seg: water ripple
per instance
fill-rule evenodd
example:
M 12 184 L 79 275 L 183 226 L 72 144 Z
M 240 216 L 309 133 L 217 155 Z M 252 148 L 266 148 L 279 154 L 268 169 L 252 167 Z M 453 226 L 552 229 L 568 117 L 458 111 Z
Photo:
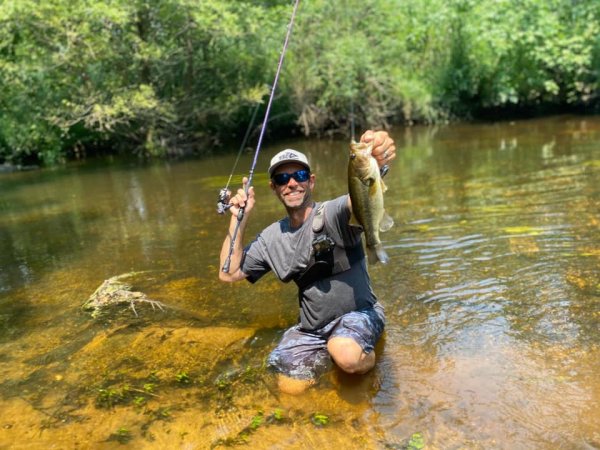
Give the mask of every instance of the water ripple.
M 436 301 L 441 302 L 452 300 L 456 300 L 460 298 L 466 298 L 471 300 L 484 299 L 488 298 L 494 294 L 499 294 L 505 291 L 506 287 L 504 281 L 496 278 L 488 278 L 481 280 L 474 280 L 453 286 L 445 287 L 425 292 L 418 297 L 418 300 L 428 303 Z

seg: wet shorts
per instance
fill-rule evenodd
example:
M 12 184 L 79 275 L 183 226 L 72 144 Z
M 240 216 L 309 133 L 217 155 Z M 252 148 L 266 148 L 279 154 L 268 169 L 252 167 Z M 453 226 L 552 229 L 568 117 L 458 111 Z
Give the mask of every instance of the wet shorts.
M 349 337 L 355 340 L 367 354 L 373 351 L 375 344 L 383 332 L 385 321 L 384 308 L 377 302 L 371 309 L 351 312 L 339 317 L 320 329 L 308 331 L 301 329 L 300 325 L 296 325 L 285 332 L 280 343 L 269 356 L 268 364 L 277 371 L 292 378 L 305 380 L 314 379 L 326 371 L 331 367 L 332 361 L 327 349 L 327 341 L 333 337 Z

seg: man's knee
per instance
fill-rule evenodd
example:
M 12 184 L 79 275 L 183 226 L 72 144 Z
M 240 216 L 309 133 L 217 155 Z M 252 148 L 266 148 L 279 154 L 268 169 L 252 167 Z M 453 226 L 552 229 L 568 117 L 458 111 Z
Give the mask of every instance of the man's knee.
M 302 393 L 309 387 L 314 384 L 314 380 L 304 380 L 292 378 L 282 374 L 279 374 L 277 378 L 279 390 L 284 393 L 294 395 L 298 395 Z
M 329 353 L 339 368 L 348 373 L 362 374 L 367 372 L 375 366 L 375 355 L 374 351 L 367 354 L 358 343 L 351 338 L 343 337 L 334 337 L 329 340 L 327 346 Z

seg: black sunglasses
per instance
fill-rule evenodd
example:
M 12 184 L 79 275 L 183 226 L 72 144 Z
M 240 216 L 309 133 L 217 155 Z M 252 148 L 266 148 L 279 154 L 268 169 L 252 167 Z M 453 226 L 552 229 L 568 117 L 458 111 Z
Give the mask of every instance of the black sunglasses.
M 281 173 L 273 175 L 272 179 L 275 184 L 279 186 L 287 185 L 290 179 L 290 178 L 294 178 L 295 181 L 300 182 L 306 182 L 310 176 L 310 171 L 302 169 L 292 173 Z

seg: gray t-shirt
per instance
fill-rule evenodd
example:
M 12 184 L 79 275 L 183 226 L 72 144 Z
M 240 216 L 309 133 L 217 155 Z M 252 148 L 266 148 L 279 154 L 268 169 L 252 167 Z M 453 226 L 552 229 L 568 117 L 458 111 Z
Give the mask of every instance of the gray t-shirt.
M 248 280 L 253 283 L 271 270 L 285 283 L 294 280 L 305 271 L 310 261 L 314 235 L 312 224 L 314 216 L 319 204 L 313 207 L 311 214 L 302 226 L 296 229 L 291 228 L 287 217 L 265 228 L 246 248 L 241 270 L 248 276 Z M 364 256 L 347 270 L 317 281 L 300 292 L 300 322 L 303 329 L 311 330 L 321 328 L 335 318 L 352 311 L 370 308 L 377 300 L 372 290 Z M 350 210 L 347 205 L 347 194 L 327 202 L 324 213 L 325 230 L 337 246 L 345 248 L 353 247 L 360 243 L 362 229 L 349 225 Z

